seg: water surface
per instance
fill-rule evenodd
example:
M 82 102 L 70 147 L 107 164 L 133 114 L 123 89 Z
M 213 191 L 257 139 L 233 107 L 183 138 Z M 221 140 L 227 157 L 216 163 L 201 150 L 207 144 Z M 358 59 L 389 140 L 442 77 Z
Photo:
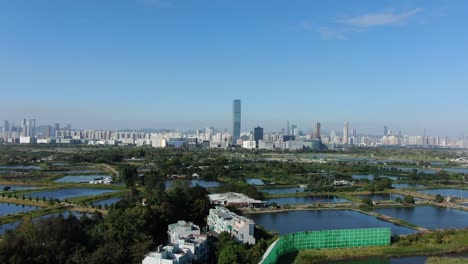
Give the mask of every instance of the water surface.
M 81 188 L 73 188 L 71 189 L 61 189 L 49 191 L 35 192 L 28 194 L 28 196 L 34 197 L 38 197 L 42 200 L 42 197 L 46 197 L 46 199 L 52 198 L 61 200 L 73 197 L 86 196 L 91 196 L 98 195 L 106 193 L 116 192 L 118 190 L 104 189 Z
M 331 195 L 324 195 L 318 196 L 308 196 L 288 197 L 274 198 L 266 199 L 267 203 L 272 203 L 274 202 L 278 204 L 304 204 L 325 203 L 341 203 L 350 202 L 349 200 L 341 198 Z
M 351 176 L 353 177 L 351 178 L 360 180 L 362 179 L 374 180 L 374 175 L 372 174 L 366 175 L 356 174 Z M 379 175 L 380 178 L 388 178 L 392 180 L 398 180 L 398 178 L 399 177 L 395 176 Z
M 262 186 L 260 185 L 265 185 L 264 181 L 260 179 L 254 178 L 248 178 L 250 179 L 246 179 L 246 182 L 251 185 L 257 185 Z
M 0 168 L 0 170 L 40 170 L 41 168 L 40 166 L 26 165 L 1 165 Z
M 291 187 L 289 188 L 273 188 L 259 189 L 259 191 L 264 192 L 270 194 L 292 194 L 304 192 L 304 189 L 306 188 L 296 187 Z
M 459 197 L 468 198 L 468 190 L 452 189 L 431 189 L 427 190 L 420 190 L 416 191 L 418 192 L 435 195 L 439 194 L 444 197 L 451 196 Z
M 438 229 L 461 228 L 468 228 L 468 212 L 455 209 L 431 206 L 418 206 L 416 207 L 386 208 L 375 209 L 375 212 L 396 218 L 401 219 L 414 224 L 420 226 L 430 229 Z
M 186 180 L 176 179 L 172 179 L 170 180 L 165 180 L 164 183 L 167 189 L 171 188 L 174 182 L 178 181 L 181 182 L 187 182 L 191 185 L 189 186 L 192 187 L 198 184 L 199 185 L 202 187 L 207 188 L 211 188 L 218 187 L 222 184 L 220 182 L 214 181 L 196 180 L 198 179 Z
M 41 207 L 25 205 L 16 204 L 8 203 L 0 203 L 0 216 L 6 216 L 4 215 L 14 214 L 22 212 L 27 212 L 36 210 L 41 209 Z
M 109 206 L 118 202 L 123 198 L 119 197 L 113 197 L 115 198 L 111 198 L 97 201 L 92 203 L 92 204 L 97 206 L 98 205 L 104 206 L 107 205 Z
M 277 232 L 281 235 L 303 231 L 322 230 L 345 229 L 366 228 L 389 227 L 392 229 L 392 233 L 399 234 L 409 234 L 417 232 L 415 230 L 400 226 L 395 225 L 391 223 L 377 219 L 376 217 L 350 210 L 311 210 L 307 211 L 292 211 L 273 213 L 245 214 L 247 217 L 253 220 L 257 224 L 264 227 L 268 230 Z
M 27 190 L 40 188 L 38 186 L 22 185 L 8 185 L 0 184 L 0 192 L 4 191 L 5 186 L 6 187 L 10 187 L 11 189 L 8 191 L 12 191 Z
M 380 194 L 367 194 L 353 195 L 356 197 L 363 199 L 367 198 L 372 200 L 375 201 L 383 201 L 392 200 L 392 201 L 399 197 L 399 198 L 403 199 L 404 198 L 402 195 L 396 194 L 382 193 Z
M 403 183 L 393 183 L 392 186 L 394 188 L 400 189 L 417 188 L 423 188 L 426 186 L 419 184 Z
M 61 178 L 54 181 L 54 182 L 63 183 L 87 183 L 90 181 L 97 179 L 103 179 L 106 177 L 111 177 L 108 175 L 68 175 L 70 176 L 65 176 Z

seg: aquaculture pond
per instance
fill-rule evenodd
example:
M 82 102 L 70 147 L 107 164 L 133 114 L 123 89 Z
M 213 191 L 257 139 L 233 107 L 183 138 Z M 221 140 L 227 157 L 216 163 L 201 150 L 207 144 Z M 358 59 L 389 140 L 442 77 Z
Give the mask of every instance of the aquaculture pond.
M 368 198 L 374 201 L 379 201 L 394 200 L 398 197 L 402 199 L 404 198 L 403 196 L 398 194 L 385 193 L 381 193 L 379 194 L 365 194 L 353 195 L 356 197 L 362 199 Z
M 40 188 L 38 186 L 22 185 L 14 185 L 0 184 L 0 192 L 5 191 L 12 191 L 27 190 Z M 9 189 L 7 190 L 4 189 L 7 188 L 9 187 Z
M 26 165 L 0 165 L 0 170 L 40 170 L 41 168 L 40 166 Z
M 246 182 L 251 185 L 259 185 L 257 186 L 265 185 L 264 181 L 260 179 L 252 178 L 248 179 L 246 179 Z
M 259 189 L 259 191 L 270 194 L 292 194 L 304 192 L 305 188 L 297 187 L 291 187 L 289 188 L 271 188 Z
M 190 185 L 192 187 L 198 184 L 199 185 L 202 187 L 207 188 L 211 188 L 220 186 L 222 183 L 215 181 L 210 181 L 200 180 L 196 179 L 188 180 L 170 179 L 172 180 L 165 180 L 164 183 L 167 189 L 171 188 L 174 183 L 175 182 L 179 181 L 180 182 L 188 182 Z
M 437 172 L 436 170 L 430 169 L 417 168 L 407 167 L 396 167 L 396 169 L 399 169 L 405 172 L 413 172 L 414 169 L 418 170 L 417 171 L 417 173 L 421 173 L 422 172 L 426 174 L 436 174 Z
M 392 186 L 394 188 L 400 189 L 417 188 L 423 188 L 426 186 L 424 185 L 419 184 L 403 183 L 393 183 Z
M 0 216 L 6 216 L 4 215 L 14 214 L 22 212 L 27 212 L 36 210 L 41 209 L 41 207 L 25 205 L 8 203 L 0 203 Z
M 101 174 L 105 174 L 106 172 L 98 170 L 67 170 L 69 171 L 63 170 L 65 171 L 51 171 L 48 173 L 61 174 L 73 174 L 90 173 Z
M 272 213 L 245 214 L 245 216 L 253 220 L 257 224 L 264 227 L 268 230 L 277 232 L 281 235 L 295 232 L 317 230 L 347 229 L 358 228 L 365 228 L 388 227 L 392 228 L 392 233 L 399 234 L 409 234 L 417 232 L 415 230 L 400 226 L 398 226 L 386 221 L 380 220 L 373 216 L 350 210 L 306 210 L 304 211 L 291 211 Z
M 468 228 L 468 212 L 450 208 L 431 206 L 417 206 L 415 207 L 407 207 L 385 208 L 374 209 L 375 212 L 396 218 L 430 229 L 438 229 L 461 228 Z
M 332 195 L 318 195 L 316 196 L 303 196 L 291 197 L 271 198 L 266 200 L 267 204 L 276 203 L 281 205 L 288 204 L 304 204 L 325 203 L 341 203 L 350 202 L 349 200 Z
M 353 177 L 351 178 L 359 180 L 365 179 L 372 180 L 374 179 L 374 175 L 370 174 L 368 175 L 364 175 L 356 174 L 351 176 Z M 388 178 L 392 180 L 398 180 L 398 178 L 399 177 L 395 176 L 379 175 L 380 178 Z
M 110 198 L 102 200 L 97 201 L 92 203 L 92 204 L 96 206 L 99 205 L 103 206 L 107 205 L 109 206 L 118 202 L 123 198 L 120 197 L 113 197 L 115 198 Z
M 449 196 L 453 196 L 458 197 L 468 198 L 468 190 L 458 189 L 430 189 L 426 190 L 420 190 L 416 191 L 419 192 L 434 195 L 440 194 L 440 195 L 445 197 Z
M 61 200 L 73 197 L 86 196 L 91 196 L 98 195 L 106 193 L 117 192 L 117 190 L 107 189 L 102 189 L 82 188 L 73 188 L 69 189 L 60 189 L 48 191 L 34 192 L 26 195 L 28 196 L 41 198 L 44 197 L 47 199 L 52 198 Z
M 103 179 L 106 177 L 111 177 L 108 175 L 68 175 L 70 176 L 65 176 L 61 178 L 54 181 L 54 182 L 61 183 L 87 183 L 96 179 Z
M 443 168 L 443 170 L 456 173 L 464 173 L 462 174 L 468 173 L 468 168 L 460 168 L 452 167 L 450 168 Z

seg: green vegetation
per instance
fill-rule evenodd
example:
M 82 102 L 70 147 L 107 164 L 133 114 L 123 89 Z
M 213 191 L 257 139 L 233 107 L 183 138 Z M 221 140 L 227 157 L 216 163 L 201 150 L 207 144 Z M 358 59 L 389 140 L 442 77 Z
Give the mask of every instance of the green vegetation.
M 403 202 L 407 204 L 414 204 L 415 202 L 414 198 L 412 197 L 414 196 L 409 195 L 405 195 L 403 199 Z
M 390 246 L 361 248 L 358 250 L 351 248 L 347 249 L 325 250 L 314 250 L 300 251 L 294 261 L 295 264 L 316 263 L 327 263 L 333 261 L 374 257 L 391 257 L 400 256 L 427 255 L 442 254 L 452 252 L 462 252 L 468 250 L 468 230 L 460 230 L 458 231 L 448 230 L 446 231 L 435 231 L 430 233 L 409 235 L 405 237 L 397 237 L 395 242 Z
M 2 223 L 20 220 L 26 216 L 21 227 L 16 232 L 8 232 L 0 242 L 0 263 L 141 263 L 144 254 L 166 241 L 167 225 L 182 219 L 194 222 L 202 227 L 206 225 L 205 219 L 211 206 L 206 195 L 210 192 L 241 192 L 255 199 L 264 199 L 272 196 L 259 192 L 261 188 L 297 187 L 299 183 L 308 185 L 304 192 L 292 194 L 278 194 L 277 197 L 304 196 L 315 194 L 333 195 L 353 201 L 342 207 L 372 212 L 373 208 L 371 199 L 359 199 L 355 194 L 379 193 L 392 188 L 392 183 L 418 183 L 430 188 L 451 186 L 467 188 L 461 174 L 441 170 L 434 174 L 424 174 L 420 169 L 429 167 L 441 169 L 459 164 L 447 161 L 467 154 L 462 152 L 438 149 L 355 148 L 346 150 L 304 151 L 255 151 L 240 149 L 218 150 L 138 147 L 70 145 L 7 145 L 0 146 L 0 165 L 38 165 L 41 169 L 21 168 L 15 169 L 15 173 L 0 173 L 0 182 L 10 185 L 36 185 L 42 187 L 41 191 L 69 188 L 94 188 L 113 189 L 119 192 L 87 197 L 75 197 L 62 201 L 43 197 L 31 198 L 30 194 L 39 190 L 10 191 L 7 186 L 1 191 L 2 200 L 20 204 L 42 206 L 41 210 L 2 217 Z M 251 246 L 236 243 L 225 234 L 211 243 L 213 263 L 257 263 L 266 248 L 275 237 L 256 228 L 257 245 Z M 87 171 L 99 170 L 113 176 L 114 180 L 126 185 L 96 185 L 52 182 L 72 171 Z M 59 217 L 33 223 L 28 218 L 72 209 L 76 211 L 94 212 L 96 208 L 106 210 L 97 210 L 93 217 L 63 219 Z M 194 174 L 198 174 L 202 180 L 221 181 L 221 187 L 206 189 L 199 186 L 189 187 L 189 181 L 175 181 L 168 191 L 163 182 L 170 177 L 190 178 Z M 338 255 L 342 259 L 355 256 L 351 251 L 341 250 L 343 255 L 322 251 L 318 254 L 300 253 L 296 261 L 303 257 L 312 262 L 326 262 Z M 375 255 L 417 253 L 417 242 L 425 239 L 425 235 L 411 241 L 407 247 L 397 246 L 408 238 L 403 238 L 392 247 L 394 251 L 377 250 Z M 430 243 L 420 252 L 458 250 L 460 245 L 452 241 L 453 234 L 444 233 L 443 243 Z M 93 206 L 90 202 L 123 195 L 122 201 L 112 206 Z M 407 194 L 403 199 L 397 198 L 394 202 L 414 207 L 414 198 Z M 246 183 L 247 178 L 262 179 L 267 185 L 259 187 L 252 186 Z M 351 177 L 355 174 L 365 175 L 374 174 L 374 180 L 356 180 Z M 334 186 L 334 180 L 345 180 L 355 183 L 351 186 Z M 396 206 L 388 201 L 375 206 Z M 443 165 L 433 165 L 428 161 L 444 161 Z M 397 180 L 393 181 L 383 175 L 397 176 Z M 281 209 L 296 208 L 285 204 Z M 309 208 L 318 208 L 324 205 L 310 205 Z M 81 175 L 91 175 L 95 172 L 85 172 Z M 442 197 L 436 196 L 435 201 L 440 202 Z M 403 170 L 403 167 L 414 169 L 411 171 Z M 362 249 L 363 255 L 367 254 L 367 249 Z M 402 194 L 398 189 L 391 192 Z
M 30 219 L 23 219 L 21 226 L 14 232 L 7 232 L 0 244 L 0 263 L 140 263 L 145 253 L 155 249 L 157 245 L 164 243 L 167 239 L 167 225 L 184 219 L 203 226 L 210 204 L 204 188 L 198 186 L 192 187 L 175 186 L 168 191 L 154 190 L 147 192 L 140 192 L 134 189 L 118 203 L 110 209 L 108 214 L 104 219 L 99 213 L 95 213 L 92 219 L 85 217 L 79 220 L 72 216 L 67 219 L 60 217 L 52 217 L 33 224 Z

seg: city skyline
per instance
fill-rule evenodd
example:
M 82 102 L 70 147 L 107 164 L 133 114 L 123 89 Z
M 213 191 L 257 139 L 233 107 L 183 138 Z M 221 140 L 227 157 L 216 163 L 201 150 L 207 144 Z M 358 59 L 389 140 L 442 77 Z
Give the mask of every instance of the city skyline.
M 220 132 L 227 132 L 233 135 L 233 144 L 241 134 L 248 133 L 254 133 L 256 127 L 261 127 L 265 133 L 282 133 L 286 135 L 297 135 L 299 132 L 303 134 L 310 134 L 313 139 L 318 139 L 321 135 L 325 135 L 331 134 L 343 137 L 343 143 L 347 142 L 351 136 L 356 138 L 356 133 L 360 136 L 371 136 L 375 137 L 389 135 L 400 136 L 404 135 L 419 136 L 434 136 L 458 138 L 465 138 L 465 136 L 454 136 L 428 133 L 428 129 L 424 128 L 418 133 L 407 133 L 403 130 L 384 125 L 379 128 L 375 127 L 373 130 L 382 132 L 371 133 L 364 131 L 347 120 L 336 127 L 327 126 L 323 129 L 321 121 L 313 122 L 303 127 L 297 125 L 297 122 L 290 122 L 290 120 L 286 120 L 286 126 L 274 128 L 265 127 L 262 123 L 258 123 L 253 127 L 242 125 L 241 115 L 240 110 L 240 104 L 241 100 L 237 99 L 232 100 L 231 127 L 219 127 L 211 125 L 207 126 L 181 129 L 168 127 L 151 127 L 131 128 L 129 127 L 109 128 L 102 127 L 98 128 L 72 128 L 72 123 L 64 123 L 52 122 L 50 123 L 38 122 L 36 126 L 36 118 L 25 117 L 19 120 L 5 119 L 0 124 L 0 131 L 9 131 L 14 128 L 17 128 L 26 129 L 26 134 L 22 133 L 23 136 L 30 135 L 29 128 L 32 121 L 34 125 L 33 131 L 37 128 L 55 131 L 63 130 L 64 131 L 81 131 L 85 130 L 104 131 L 108 130 L 116 132 L 121 131 L 142 131 L 146 130 L 163 131 L 173 131 L 182 133 L 193 132 L 210 128 Z M 238 101 L 238 107 L 239 112 L 236 113 L 236 101 Z M 241 122 L 236 122 L 236 115 L 239 114 L 238 118 Z M 317 138 L 317 131 L 319 136 Z M 36 134 L 33 132 L 32 135 Z
M 260 125 L 269 130 L 278 130 L 287 119 L 303 128 L 318 120 L 322 121 L 324 130 L 338 130 L 344 120 L 349 120 L 361 131 L 378 135 L 384 125 L 412 134 L 420 134 L 425 127 L 429 134 L 460 136 L 468 132 L 468 122 L 463 122 L 468 113 L 464 100 L 468 95 L 468 77 L 463 70 L 467 68 L 468 55 L 465 51 L 468 41 L 464 26 L 468 21 L 463 12 L 468 3 L 457 1 L 369 1 L 285 2 L 257 1 L 246 6 L 243 2 L 209 1 L 198 3 L 169 0 L 167 6 L 158 5 L 156 1 L 123 1 L 111 4 L 113 12 L 108 12 L 109 2 L 84 0 L 76 3 L 63 3 L 55 1 L 0 1 L 0 17 L 3 22 L 0 29 L 0 88 L 6 99 L 0 105 L 1 118 L 19 120 L 25 116 L 33 117 L 46 123 L 72 123 L 81 128 L 173 128 L 182 130 L 210 126 L 231 128 L 230 111 L 225 103 L 239 97 L 243 102 L 243 126 L 252 128 Z

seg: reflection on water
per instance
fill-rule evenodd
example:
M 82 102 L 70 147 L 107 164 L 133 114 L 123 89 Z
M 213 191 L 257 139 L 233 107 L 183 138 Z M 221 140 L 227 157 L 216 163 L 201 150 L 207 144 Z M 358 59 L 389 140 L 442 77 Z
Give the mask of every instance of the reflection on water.
M 463 228 L 468 228 L 468 212 L 450 208 L 431 206 L 418 206 L 414 207 L 381 208 L 375 210 L 375 212 L 403 220 L 426 228 L 433 229 Z
M 303 231 L 322 230 L 342 229 L 361 228 L 391 227 L 392 233 L 399 234 L 408 234 L 417 232 L 415 230 L 400 226 L 395 225 L 391 223 L 377 219 L 376 217 L 349 210 L 310 210 L 306 211 L 291 211 L 272 213 L 246 214 L 247 217 L 255 221 L 255 223 L 265 228 L 270 231 L 275 231 L 282 235 L 290 233 Z
M 284 204 L 303 204 L 324 203 L 342 203 L 349 202 L 351 201 L 341 198 L 337 197 L 333 195 L 318 195 L 314 196 L 307 196 L 289 197 L 273 198 L 267 199 L 267 203 L 272 203 L 274 202 L 281 205 Z

